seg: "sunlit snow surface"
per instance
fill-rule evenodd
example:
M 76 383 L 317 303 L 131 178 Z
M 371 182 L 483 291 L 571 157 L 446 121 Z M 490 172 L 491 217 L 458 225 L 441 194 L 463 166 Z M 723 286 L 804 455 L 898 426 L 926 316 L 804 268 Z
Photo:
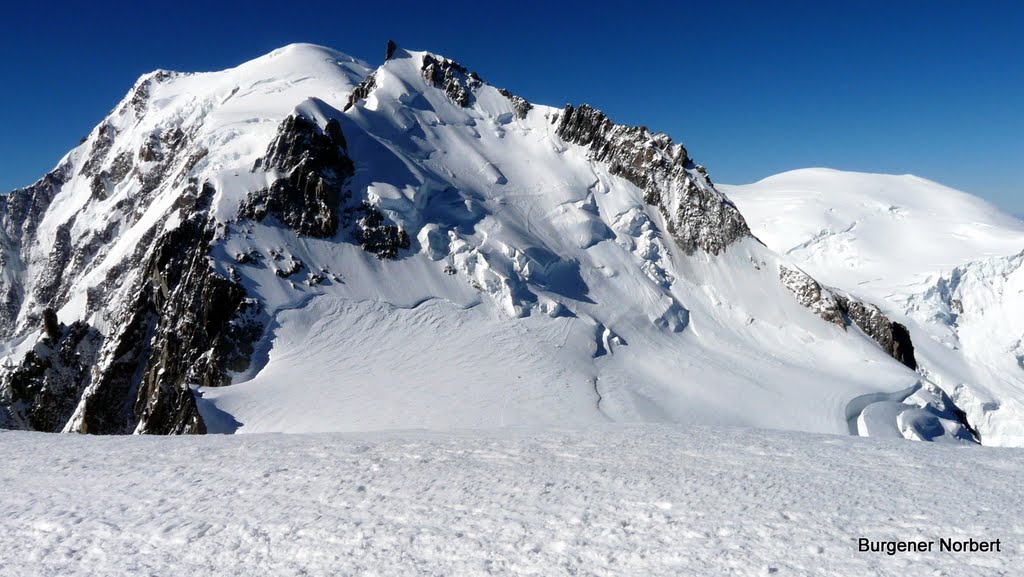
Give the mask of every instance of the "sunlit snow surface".
M 1024 237 L 1024 223 L 976 197 L 918 177 L 856 173 L 822 169 L 806 169 L 776 175 L 746 186 L 721 186 L 747 218 L 752 231 L 771 248 L 789 258 L 820 281 L 879 305 L 887 315 L 909 326 L 922 373 L 946 390 L 966 413 L 986 444 L 1024 445 Z
M 144 76 L 123 103 L 66 159 L 72 175 L 44 215 L 24 278 L 42 280 L 57 230 L 75 218 L 69 234 L 75 242 L 117 229 L 88 266 L 64 274 L 69 297 L 57 313 L 61 322 L 87 321 L 105 334 L 124 323 L 119 307 L 92 308 L 89 296 L 100 286 L 112 303 L 134 298 L 134 282 L 111 282 L 126 270 L 140 275 L 145 240 L 179 227 L 187 212 L 180 207 L 188 179 L 213 186 L 212 211 L 219 233 L 210 246 L 209 261 L 216 273 L 236 280 L 258 304 L 264 327 L 250 365 L 232 376 L 232 386 L 198 390 L 200 410 L 210 432 L 316 432 L 507 426 L 554 427 L 620 422 L 662 422 L 753 427 L 845 434 L 870 430 L 919 438 L 878 406 L 862 416 L 849 414 L 853 399 L 886 398 L 920 384 L 923 377 L 894 360 L 864 333 L 825 322 L 800 302 L 779 276 L 803 260 L 775 252 L 753 238 L 737 238 L 718 254 L 677 250 L 659 209 L 644 202 L 646 194 L 584 148 L 559 137 L 557 108 L 537 104 L 525 111 L 492 85 L 479 84 L 465 107 L 424 78 L 425 53 L 399 49 L 377 70 L 331 49 L 296 43 L 226 71 L 194 74 L 159 72 Z M 412 243 L 392 260 L 378 260 L 343 226 L 332 239 L 302 236 L 270 216 L 259 222 L 239 217 L 239 204 L 283 175 L 258 161 L 291 113 L 324 127 L 332 120 L 340 127 L 356 171 L 344 187 L 408 233 Z M 98 148 L 101 169 L 112 169 L 117 157 L 136 159 L 150 140 L 177 129 L 190 136 L 156 188 L 143 194 L 139 178 L 127 178 L 97 196 L 83 167 Z M 46 304 L 29 299 L 18 314 L 27 324 Z M 64 430 L 78 430 L 88 406 L 82 400 Z M 23 353 L 32 341 L 0 343 L 0 353 Z M 359 100 L 348 97 L 371 73 L 374 85 Z M 691 183 L 711 187 L 696 167 L 685 171 Z M 941 424 L 930 440 L 955 440 Z M 137 201 L 131 217 L 122 222 L 117 212 Z M 26 295 L 37 293 L 33 280 L 25 286 Z M 151 162 L 140 162 L 137 170 L 154 170 Z
M 417 575 L 780 576 L 1008 576 L 1024 574 L 1024 453 L 1014 449 L 949 446 L 797 433 L 659 425 L 606 425 L 574 431 L 507 430 L 484 432 L 218 436 L 196 438 L 96 437 L 0 432 L 4 463 L 0 473 L 0 574 L 13 576 L 238 575 L 368 575 L 409 577 Z M 1000 539 L 1002 553 L 859 553 L 854 550 L 860 537 L 876 540 Z
M 272 222 L 231 224 L 227 239 L 211 253 L 217 270 L 227 275 L 233 267 L 250 294 L 259 294 L 273 320 L 250 370 L 235 377 L 233 386 L 201 391 L 200 409 L 211 430 L 244 433 L 358 431 L 414 427 L 557 426 L 643 421 L 752 426 L 848 434 L 847 403 L 860 395 L 900 391 L 917 383 L 919 376 L 893 360 L 862 334 L 825 323 L 797 301 L 778 278 L 784 260 L 753 239 L 740 239 L 719 256 L 681 254 L 664 234 L 659 212 L 645 204 L 643 191 L 589 159 L 585 148 L 562 141 L 556 133 L 556 108 L 536 105 L 519 119 L 510 100 L 489 84 L 476 88 L 471 106 L 458 107 L 441 91 L 426 84 L 420 67 L 424 53 L 401 51 L 374 72 L 375 89 L 345 112 L 337 101 L 298 100 L 295 109 L 322 124 L 338 118 L 357 169 L 350 188 L 365 192 L 389 217 L 409 231 L 414 247 L 397 261 L 380 261 L 351 243 L 299 237 Z M 284 281 L 271 266 L 237 266 L 233 254 L 273 251 L 302 260 L 307 271 Z M 221 215 L 230 215 L 237 191 L 251 186 L 252 174 L 215 172 Z M 307 273 L 326 269 L 338 277 L 315 287 L 303 282 Z M 308 49 L 292 47 L 275 58 L 304 63 Z

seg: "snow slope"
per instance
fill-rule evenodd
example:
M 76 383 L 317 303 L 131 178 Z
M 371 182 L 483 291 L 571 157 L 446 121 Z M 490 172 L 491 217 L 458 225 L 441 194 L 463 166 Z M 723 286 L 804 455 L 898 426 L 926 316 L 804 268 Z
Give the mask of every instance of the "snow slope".
M 562 425 L 617 421 L 664 421 L 746 425 L 845 433 L 847 401 L 863 393 L 905 389 L 919 378 L 882 354 L 870 340 L 822 324 L 778 282 L 779 258 L 753 240 L 742 240 L 717 257 L 681 254 L 661 233 L 660 215 L 651 212 L 640 189 L 589 160 L 585 150 L 555 135 L 556 109 L 537 105 L 518 118 L 512 101 L 485 84 L 476 90 L 474 103 L 462 108 L 425 82 L 421 69 L 426 53 L 400 51 L 374 73 L 374 88 L 365 99 L 343 114 L 312 101 L 302 105 L 313 118 L 339 118 L 357 168 L 352 188 L 365 189 L 394 220 L 415 233 L 421 251 L 399 262 L 380 261 L 356 249 L 302 239 L 272 226 L 248 225 L 228 238 L 225 251 L 232 255 L 279 245 L 314 270 L 344 271 L 343 281 L 310 288 L 295 283 L 269 304 L 277 319 L 267 363 L 250 381 L 240 377 L 232 387 L 202 390 L 201 413 L 230 413 L 240 432 L 365 430 L 410 427 L 442 428 L 489 425 Z M 237 267 L 245 282 L 266 296 L 283 284 L 269 270 Z
M 743 218 L 678 144 L 646 129 L 619 126 L 588 106 L 560 109 L 527 103 L 442 56 L 390 47 L 387 62 L 376 68 L 327 48 L 294 44 L 227 71 L 198 74 L 159 72 L 144 76 L 111 115 L 38 186 L 12 193 L 13 202 L 29 197 L 39 222 L 6 217 L 1 228 L 22 235 L 0 245 L 3 259 L 29 263 L 9 271 L 0 317 L 12 311 L 3 349 L 14 357 L 0 380 L 0 426 L 101 433 L 264 432 L 353 431 L 414 427 L 557 426 L 617 422 L 678 422 L 865 434 L 857 399 L 891 399 L 896 392 L 918 390 L 922 404 L 934 403 L 924 382 L 854 324 L 826 322 L 793 292 L 792 274 L 809 287 L 817 283 L 749 235 Z M 925 410 L 921 418 L 903 424 L 873 410 L 870 429 L 913 438 L 952 440 L 965 438 L 948 412 Z
M 966 413 L 985 444 L 1024 445 L 1024 271 L 1024 223 L 974 196 L 917 177 L 854 173 L 822 169 L 807 169 L 780 174 L 746 186 L 721 186 L 745 214 L 755 235 L 821 281 L 879 305 L 885 313 L 910 327 L 921 373 L 944 389 Z
M 4 574 L 24 577 L 154 575 L 596 575 L 731 575 L 924 577 L 938 575 L 1006 576 L 1024 573 L 1024 453 L 1011 449 L 947 446 L 781 432 L 658 425 L 614 426 L 567 431 L 509 430 L 441 433 L 401 432 L 366 434 L 218 436 L 176 438 L 72 436 L 0 431 L 4 462 L 0 500 L 0 565 Z M 858 540 L 934 540 L 933 552 L 885 554 L 856 552 Z M 1000 541 L 1000 553 L 938 552 L 938 539 Z
M 157 71 L 143 76 L 126 98 L 81 146 L 68 155 L 78 165 L 106 160 L 102 166 L 113 168 L 118 152 L 133 153 L 145 148 L 154 135 L 158 137 L 178 129 L 191 133 L 191 149 L 205 152 L 188 172 L 199 174 L 216 183 L 229 179 L 232 185 L 219 186 L 214 211 L 220 218 L 234 218 L 245 179 L 251 187 L 254 176 L 246 174 L 254 161 L 262 155 L 282 120 L 311 93 L 339 105 L 370 69 L 356 59 L 324 47 L 296 43 L 229 70 L 209 73 L 184 73 Z M 76 169 L 76 174 L 55 198 L 38 227 L 38 240 L 27 260 L 45 264 L 60 225 L 71 222 L 71 238 L 84 237 L 93 231 L 105 229 L 123 219 L 123 206 L 142 194 L 146 183 L 132 179 L 110 186 L 108 192 L 98 202 L 86 175 Z M 79 317 L 85 309 L 87 287 L 96 284 L 131 252 L 155 223 L 172 230 L 178 222 L 169 211 L 180 193 L 180 179 L 188 174 L 182 172 L 177 183 L 162 183 L 155 199 L 139 207 L 140 217 L 130 220 L 130 228 L 120 229 L 115 241 L 101 256 L 101 260 L 75 285 L 60 312 L 61 319 Z M 105 158 L 87 154 L 102 141 L 103 126 L 116 134 Z M 39 312 L 41 304 L 23 307 L 19 321 Z M 150 170 L 158 163 L 139 158 L 139 172 Z M 26 292 L 33 291 L 31 277 Z

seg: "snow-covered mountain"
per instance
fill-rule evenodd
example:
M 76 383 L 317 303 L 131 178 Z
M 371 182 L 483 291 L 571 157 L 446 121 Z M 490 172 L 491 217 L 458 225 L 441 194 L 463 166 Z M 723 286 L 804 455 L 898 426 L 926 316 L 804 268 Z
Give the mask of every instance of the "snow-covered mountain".
M 109 116 L 42 180 L 0 200 L 0 338 L 6 358 L 0 384 L 0 423 L 7 427 L 91 433 L 180 433 L 579 425 L 608 421 L 665 421 L 972 441 L 953 402 L 919 372 L 908 331 L 854 291 L 829 289 L 801 270 L 802 261 L 774 253 L 751 234 L 746 220 L 681 146 L 662 134 L 618 124 L 588 105 L 555 108 L 532 104 L 444 57 L 388 45 L 385 63 L 377 68 L 327 48 L 294 44 L 230 70 L 200 75 L 161 71 L 143 76 Z
M 757 237 L 827 285 L 834 286 L 878 305 L 886 315 L 909 328 L 920 374 L 943 388 L 964 412 L 984 444 L 1024 446 L 1024 257 L 1024 223 L 973 196 L 918 177 L 854 173 L 822 169 L 808 169 L 780 174 L 746 186 L 721 186 L 739 206 Z

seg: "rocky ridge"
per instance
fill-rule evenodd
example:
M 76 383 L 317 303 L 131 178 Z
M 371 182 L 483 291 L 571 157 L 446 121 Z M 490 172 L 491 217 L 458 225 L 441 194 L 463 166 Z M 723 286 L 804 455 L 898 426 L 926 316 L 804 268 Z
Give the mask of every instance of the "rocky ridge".
M 876 305 L 866 303 L 832 289 L 825 288 L 804 272 L 794 268 L 780 267 L 780 279 L 801 303 L 823 319 L 844 329 L 855 325 L 872 339 L 893 358 L 911 369 L 917 368 L 913 345 L 909 332 L 905 326 L 886 317 Z

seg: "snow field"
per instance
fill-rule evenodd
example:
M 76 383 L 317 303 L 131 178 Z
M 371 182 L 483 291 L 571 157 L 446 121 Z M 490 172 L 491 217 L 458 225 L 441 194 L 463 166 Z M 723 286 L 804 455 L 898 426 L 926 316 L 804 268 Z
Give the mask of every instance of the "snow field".
M 1010 449 L 962 447 L 785 432 L 658 425 L 605 425 L 572 431 L 508 430 L 440 433 L 421 431 L 358 434 L 100 438 L 8 432 L 0 433 L 5 464 L 0 471 L 0 566 L 3 574 L 20 577 L 146 575 L 593 575 L 964 576 L 1010 576 L 1024 573 L 1024 453 Z M 855 552 L 857 538 L 877 540 L 1001 539 L 1000 553 L 901 553 L 895 556 Z
M 1024 447 L 1024 314 L 1024 223 L 976 197 L 915 176 L 871 174 L 821 169 L 803 169 L 776 175 L 746 186 L 721 185 L 747 218 L 753 232 L 772 249 L 784 255 L 820 281 L 878 305 L 888 316 L 910 328 L 921 375 L 942 388 L 966 414 L 984 444 Z

